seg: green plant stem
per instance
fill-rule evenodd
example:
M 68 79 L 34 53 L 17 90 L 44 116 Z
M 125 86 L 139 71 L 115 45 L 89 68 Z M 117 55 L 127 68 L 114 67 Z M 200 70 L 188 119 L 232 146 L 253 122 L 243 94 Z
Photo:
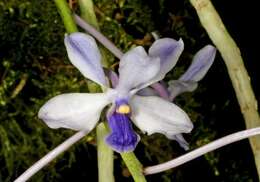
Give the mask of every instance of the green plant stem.
M 97 30 L 101 30 L 99 28 L 98 22 L 94 11 L 94 6 L 92 0 L 80 0 L 77 2 L 79 2 L 81 14 L 81 17 L 91 25 L 97 29 Z
M 146 180 L 143 173 L 143 167 L 142 165 L 136 157 L 133 152 L 129 152 L 125 153 L 121 153 L 121 156 L 133 177 L 135 182 L 146 182 Z
M 62 19 L 67 32 L 67 33 L 71 33 L 79 31 L 77 29 L 77 27 L 73 19 L 73 17 L 71 13 L 70 9 L 66 1 L 64 0 L 54 0 L 55 3 L 60 14 Z
M 98 176 L 99 178 L 99 182 L 112 182 L 114 181 L 113 170 L 113 152 L 105 142 L 104 138 L 106 137 L 108 133 L 108 129 L 107 129 L 105 124 L 103 122 L 98 125 L 96 130 L 97 136 L 98 155 L 98 166 L 99 172 Z
M 240 51 L 235 42 L 229 34 L 224 25 L 220 17 L 212 4 L 210 0 L 189 0 L 196 10 L 196 11 L 202 24 L 206 30 L 209 36 L 216 46 L 220 52 L 227 67 L 229 75 L 231 79 L 240 107 L 242 113 L 245 120 L 246 126 L 247 128 L 251 128 L 255 127 L 260 126 L 260 120 L 257 106 L 257 102 L 250 83 L 250 79 L 246 69 L 245 68 L 240 52 Z M 256 165 L 259 178 L 260 176 L 260 136 L 250 138 L 250 142 L 254 155 Z

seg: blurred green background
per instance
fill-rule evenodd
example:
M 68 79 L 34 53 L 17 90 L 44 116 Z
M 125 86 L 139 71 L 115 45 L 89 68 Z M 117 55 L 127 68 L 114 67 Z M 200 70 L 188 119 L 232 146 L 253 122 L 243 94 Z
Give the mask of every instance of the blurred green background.
M 87 81 L 68 61 L 63 43 L 63 39 L 65 30 L 53 1 L 49 0 L 0 0 L 0 167 L 0 182 L 12 181 L 20 174 L 49 151 L 75 132 L 66 129 L 52 130 L 36 117 L 40 107 L 50 98 L 61 93 L 76 92 L 88 92 Z M 150 33 L 155 31 L 163 37 L 182 38 L 185 43 L 185 49 L 175 69 L 167 75 L 166 80 L 177 79 L 189 65 L 194 54 L 205 45 L 212 43 L 199 22 L 195 12 L 187 0 L 95 0 L 95 11 L 99 21 L 102 32 L 118 46 L 125 51 L 134 45 L 141 45 L 147 48 L 154 41 Z M 192 149 L 196 148 L 228 134 L 246 128 L 230 81 L 224 64 L 218 53 L 215 62 L 206 77 L 200 82 L 199 87 L 195 92 L 183 94 L 176 99 L 176 103 L 185 109 L 192 119 L 195 127 L 191 134 L 185 136 Z M 175 169 L 148 177 L 148 181 L 156 182 L 161 181 L 165 182 L 176 181 L 180 182 L 199 181 L 215 181 L 250 182 L 257 181 L 257 175 L 251 150 L 247 140 L 244 140 L 208 154 Z M 257 33 L 260 29 L 253 25 L 257 20 L 256 4 L 253 0 L 243 1 L 236 1 L 214 0 L 213 2 L 220 14 L 229 31 L 240 46 L 258 101 L 260 97 L 259 90 L 259 72 L 257 73 L 257 64 L 258 48 L 251 42 L 257 42 Z M 95 133 L 93 132 L 34 176 L 31 180 L 36 182 L 47 181 L 97 181 L 97 163 Z M 173 158 L 185 153 L 175 141 L 170 141 L 160 134 L 145 136 L 139 132 L 142 139 L 135 152 L 144 166 L 156 164 Z M 115 153 L 115 173 L 116 181 L 132 181 L 119 155 Z M 113 63 L 119 61 L 110 54 L 109 61 Z

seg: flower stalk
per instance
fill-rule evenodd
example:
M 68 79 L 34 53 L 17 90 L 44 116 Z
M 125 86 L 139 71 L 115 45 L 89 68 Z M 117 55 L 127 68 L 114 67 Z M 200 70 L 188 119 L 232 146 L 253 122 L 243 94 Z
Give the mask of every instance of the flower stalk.
M 98 151 L 97 149 L 98 155 L 98 177 L 99 182 L 112 182 L 114 181 L 113 168 L 113 152 L 105 142 L 104 137 L 108 134 L 108 130 L 104 122 L 102 122 L 97 126 L 96 133 L 97 137 L 97 141 Z
M 62 19 L 66 30 L 69 33 L 78 32 L 77 27 L 73 19 L 70 8 L 69 7 L 65 0 L 54 0 L 55 3 Z
M 132 152 L 128 152 L 124 153 L 121 153 L 121 157 L 122 157 L 125 163 L 133 177 L 135 182 L 146 182 L 146 180 L 143 174 L 143 169 L 142 165 L 136 157 Z
M 99 27 L 98 23 L 94 10 L 94 6 L 92 0 L 79 0 L 78 2 L 80 7 L 81 17 L 85 20 L 91 25 L 97 29 L 100 30 Z
M 257 102 L 250 83 L 250 78 L 244 65 L 241 55 L 240 51 L 235 42 L 229 34 L 224 25 L 220 17 L 212 4 L 210 0 L 189 0 L 194 7 L 204 28 L 205 28 L 209 36 L 220 52 L 226 65 L 240 106 L 241 111 L 245 120 L 246 126 L 247 128 L 251 128 L 260 126 L 260 118 L 258 113 Z M 250 143 L 253 151 L 259 178 L 260 180 L 260 136 L 250 138 Z

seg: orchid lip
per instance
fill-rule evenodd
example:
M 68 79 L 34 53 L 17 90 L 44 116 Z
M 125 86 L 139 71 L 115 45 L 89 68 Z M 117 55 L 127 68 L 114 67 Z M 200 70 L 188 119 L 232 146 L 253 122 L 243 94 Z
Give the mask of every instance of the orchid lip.
M 106 141 L 108 145 L 116 151 L 120 153 L 123 152 L 129 152 L 134 150 L 136 146 L 139 141 L 139 136 L 134 132 L 131 121 L 130 120 L 130 106 L 128 105 L 128 101 L 124 99 L 120 99 L 115 102 L 115 108 L 112 112 L 112 114 L 108 114 L 108 124 L 111 130 L 111 133 L 106 137 Z
M 114 112 L 108 120 L 108 123 L 111 130 L 111 133 L 106 137 L 106 141 L 108 145 L 116 151 L 120 153 L 123 152 L 129 152 L 134 150 L 139 140 L 139 136 L 133 130 L 131 122 L 128 116 L 124 114 L 120 114 L 116 112 Z

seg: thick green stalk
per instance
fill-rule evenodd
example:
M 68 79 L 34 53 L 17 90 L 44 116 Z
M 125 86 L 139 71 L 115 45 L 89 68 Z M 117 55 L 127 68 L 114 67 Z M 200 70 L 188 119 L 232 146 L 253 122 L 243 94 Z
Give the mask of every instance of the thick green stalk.
M 108 132 L 108 130 L 105 125 L 104 122 L 103 122 L 98 125 L 96 130 L 97 136 L 98 155 L 98 167 L 99 175 L 98 173 L 99 178 L 99 182 L 112 182 L 114 181 L 113 170 L 113 151 L 109 148 L 105 142 L 104 138 L 107 136 Z
M 229 75 L 231 79 L 240 107 L 242 113 L 246 124 L 247 128 L 251 128 L 260 126 L 260 120 L 257 106 L 257 102 L 250 83 L 250 79 L 246 69 L 245 69 L 243 61 L 241 56 L 240 51 L 236 44 L 226 29 L 220 17 L 212 4 L 210 0 L 190 0 L 191 4 L 193 5 L 196 10 L 200 20 L 202 24 L 206 30 L 209 36 L 220 52 L 227 67 Z M 256 165 L 259 177 L 260 177 L 260 136 L 250 138 L 250 142 L 254 155 Z
M 143 173 L 143 167 L 142 165 L 136 157 L 133 152 L 129 152 L 125 153 L 121 153 L 121 157 L 122 157 L 125 163 L 133 177 L 135 182 L 146 182 L 146 180 Z
M 144 176 L 142 172 L 143 172 L 143 169 L 141 164 L 133 152 L 128 152 L 130 153 L 125 153 L 121 154 L 121 155 L 129 170 L 131 174 L 136 182 L 144 182 L 146 181 Z M 90 24 L 92 25 L 99 30 L 98 23 L 95 15 L 94 8 L 92 0 L 79 0 L 80 7 L 81 11 L 81 17 Z M 105 160 L 105 158 L 99 158 L 99 174 L 100 176 L 102 174 L 101 170 L 108 170 L 108 168 L 105 164 L 109 164 L 101 161 L 100 160 Z M 105 149 L 98 146 L 98 149 L 100 153 L 109 152 L 108 149 Z M 104 66 L 108 65 L 106 60 L 103 60 Z M 104 50 L 103 52 L 101 48 L 101 52 L 103 56 L 104 57 L 105 57 Z M 105 139 L 101 137 L 97 139 L 100 140 L 104 140 Z M 106 179 L 106 182 L 108 182 L 108 178 L 104 176 L 104 179 Z M 99 132 L 101 132 L 97 128 L 97 135 L 99 135 L 98 131 Z M 103 179 L 103 178 L 103 177 L 99 177 L 99 179 Z M 110 162 L 113 160 L 109 160 Z
M 96 16 L 94 12 L 94 6 L 92 0 L 81 0 L 77 1 L 79 2 L 81 13 L 81 17 L 98 30 L 99 30 L 99 27 L 98 22 Z
M 66 1 L 67 0 L 54 0 L 55 3 L 60 14 L 62 19 L 67 32 L 70 33 L 76 32 L 78 31 L 75 23 L 73 18 L 69 7 Z

